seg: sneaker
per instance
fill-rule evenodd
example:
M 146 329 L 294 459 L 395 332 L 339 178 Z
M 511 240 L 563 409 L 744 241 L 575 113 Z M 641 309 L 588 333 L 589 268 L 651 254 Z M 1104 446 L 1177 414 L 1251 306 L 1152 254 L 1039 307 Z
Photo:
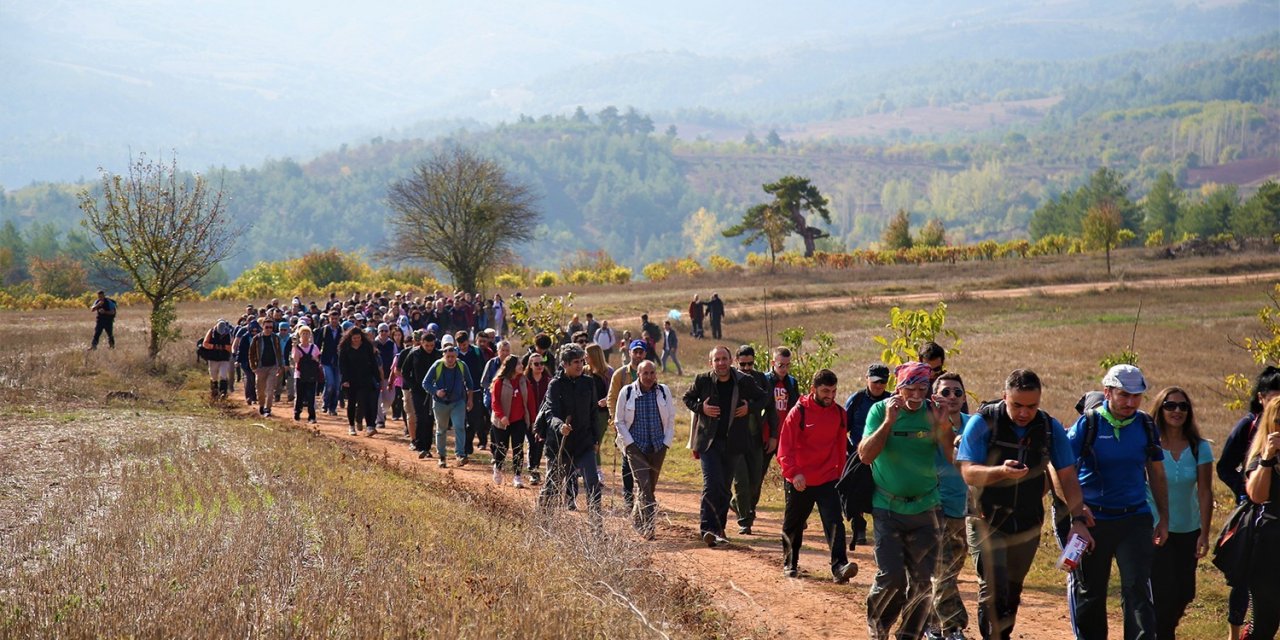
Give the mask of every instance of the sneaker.
M 316 418 L 310 418 L 307 420 L 308 424 L 314 425 L 318 423 L 317 422 Z
M 937 629 L 930 628 L 925 630 L 921 640 L 944 640 L 944 637 L 941 631 Z
M 520 489 L 524 488 L 525 486 L 522 479 L 521 475 L 515 475 L 513 481 L 513 487 Z
M 597 472 L 597 477 L 598 481 L 601 485 L 605 483 L 605 476 L 602 470 L 598 469 Z
M 441 457 L 440 459 L 439 457 L 438 464 L 439 468 L 447 468 L 446 458 Z
M 730 544 L 730 540 L 722 535 L 715 535 L 715 542 L 717 546 L 722 546 Z
M 495 485 L 499 485 L 503 484 L 503 477 L 502 473 L 496 466 L 493 470 L 493 480 Z
M 540 472 L 536 470 L 530 470 L 530 486 L 538 486 L 541 481 Z
M 786 578 L 798 578 L 798 569 L 791 567 L 784 567 L 783 572 L 783 576 Z
M 858 545 L 867 545 L 868 541 L 867 536 L 865 531 L 857 533 L 854 538 L 854 543 Z
M 465 467 L 469 461 L 467 456 L 463 456 L 457 459 L 457 463 L 459 467 Z
M 835 569 L 833 573 L 833 579 L 835 583 L 840 584 L 846 583 L 858 573 L 858 564 L 851 562 L 846 562 Z
M 741 526 L 737 532 L 741 535 L 752 535 L 752 530 L 751 526 Z
M 366 437 L 372 437 L 376 435 L 377 434 L 377 430 L 373 428 L 370 428 L 366 429 Z
M 356 435 L 356 430 L 354 426 L 349 426 L 349 430 L 348 433 L 351 437 Z
M 420 459 L 425 459 L 429 456 L 429 452 L 425 451 L 420 451 L 418 455 L 419 460 Z
M 701 535 L 701 540 L 705 543 L 707 547 L 714 548 L 717 544 L 717 540 L 718 536 L 711 532 L 707 532 L 703 531 Z

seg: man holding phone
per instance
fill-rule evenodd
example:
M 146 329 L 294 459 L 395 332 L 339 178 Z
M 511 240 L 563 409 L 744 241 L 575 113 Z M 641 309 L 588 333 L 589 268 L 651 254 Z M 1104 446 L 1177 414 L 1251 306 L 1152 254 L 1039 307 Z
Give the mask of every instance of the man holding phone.
M 874 640 L 890 638 L 890 627 L 902 616 L 897 637 L 920 638 L 931 609 L 931 583 L 938 552 L 938 512 L 940 500 L 936 462 L 939 449 L 948 460 L 953 457 L 954 439 L 945 419 L 945 409 L 929 401 L 931 371 L 927 364 L 915 362 L 898 366 L 895 372 L 897 383 L 894 395 L 873 405 L 868 413 L 863 438 L 857 449 L 862 462 L 871 465 L 876 491 L 873 497 L 874 556 L 879 569 L 867 597 L 868 636 Z

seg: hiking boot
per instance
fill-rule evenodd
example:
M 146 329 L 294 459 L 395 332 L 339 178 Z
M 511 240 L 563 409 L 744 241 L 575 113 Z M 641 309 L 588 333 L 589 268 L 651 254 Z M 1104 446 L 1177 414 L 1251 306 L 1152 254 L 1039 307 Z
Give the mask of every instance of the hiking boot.
M 465 467 L 469 461 L 467 456 L 462 456 L 457 459 L 457 463 L 459 467 Z
M 717 546 L 722 546 L 730 544 L 730 540 L 720 533 L 715 536 L 715 542 Z
M 784 567 L 783 572 L 783 576 L 786 578 L 798 578 L 798 570 L 794 567 Z
M 523 489 L 525 486 L 523 482 L 522 477 L 518 474 L 514 476 L 513 483 L 513 487 L 519 489 Z
M 418 453 L 418 458 L 421 459 L 425 459 L 429 456 L 429 452 L 424 450 Z
M 356 430 L 354 426 L 349 426 L 348 434 L 351 436 L 355 436 L 356 434 Z
M 847 562 L 835 568 L 833 572 L 833 579 L 836 584 L 845 584 L 858 573 L 858 564 L 851 562 Z
M 717 544 L 717 537 L 714 533 L 705 531 L 701 533 L 701 539 L 707 547 L 714 548 Z
M 751 526 L 747 525 L 748 526 L 741 526 L 737 532 L 741 535 L 752 535 L 752 530 Z

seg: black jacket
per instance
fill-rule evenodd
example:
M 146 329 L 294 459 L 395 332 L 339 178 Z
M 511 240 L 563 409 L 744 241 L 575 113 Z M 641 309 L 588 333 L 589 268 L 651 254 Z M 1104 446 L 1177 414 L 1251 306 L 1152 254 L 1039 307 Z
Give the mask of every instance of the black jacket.
M 348 347 L 339 350 L 338 361 L 342 383 L 348 383 L 351 388 L 361 389 L 379 386 L 380 360 L 370 340 L 365 340 L 359 349 Z
M 552 378 L 535 421 L 534 430 L 546 440 L 546 452 L 550 457 L 559 453 L 561 461 L 567 461 L 593 450 L 596 444 L 596 426 L 598 407 L 597 385 L 592 376 L 585 373 L 575 378 L 566 377 L 562 372 Z M 560 429 L 567 421 L 572 428 L 568 436 L 561 436 Z
M 683 396 L 684 405 L 693 413 L 693 424 L 691 430 L 689 446 L 697 452 L 706 452 L 716 437 L 718 418 L 712 418 L 703 414 L 703 405 L 706 400 L 718 401 L 717 378 L 713 371 L 697 374 L 692 385 Z M 753 377 L 735 369 L 731 369 L 730 375 L 735 382 L 733 405 L 737 405 L 740 400 L 748 402 L 748 416 L 732 418 L 728 431 L 726 444 L 731 452 L 745 451 L 753 444 L 749 426 L 750 413 L 764 410 L 767 399 Z

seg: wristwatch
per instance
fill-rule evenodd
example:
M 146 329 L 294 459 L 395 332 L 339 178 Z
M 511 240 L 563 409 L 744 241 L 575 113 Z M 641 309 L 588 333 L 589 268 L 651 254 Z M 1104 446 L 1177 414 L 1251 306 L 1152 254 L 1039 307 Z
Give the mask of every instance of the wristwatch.
M 1269 468 L 1277 465 L 1278 460 L 1277 456 L 1273 456 L 1270 458 L 1259 461 L 1260 466 Z

